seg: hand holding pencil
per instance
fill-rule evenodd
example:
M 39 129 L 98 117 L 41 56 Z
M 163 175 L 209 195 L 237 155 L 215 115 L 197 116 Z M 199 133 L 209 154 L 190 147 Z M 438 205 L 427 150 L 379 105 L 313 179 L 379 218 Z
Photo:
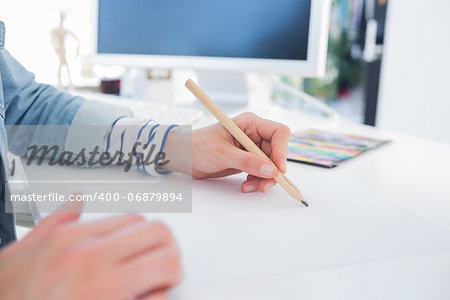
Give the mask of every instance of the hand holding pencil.
M 285 151 L 286 154 L 279 155 L 280 151 L 279 147 L 287 147 L 287 141 L 290 135 L 290 131 L 284 126 L 279 126 L 280 124 L 267 120 L 256 118 L 259 122 L 265 122 L 265 126 L 252 126 L 248 132 L 244 132 L 235 122 L 239 122 L 239 119 L 234 121 L 227 117 L 220 109 L 192 80 L 188 80 L 185 85 L 219 121 L 229 134 L 234 137 L 236 146 L 240 146 L 247 150 L 247 156 L 257 160 L 258 157 L 265 162 L 260 167 L 259 173 L 266 173 L 262 180 L 271 180 L 275 179 L 292 197 L 301 202 L 306 206 L 309 206 L 296 186 L 283 174 L 286 170 L 285 163 L 285 157 L 287 153 L 287 148 L 281 150 L 281 154 Z M 283 128 L 285 132 L 283 136 L 286 140 L 277 145 L 280 141 L 273 137 L 278 133 L 270 128 L 271 123 L 277 124 L 277 128 Z M 251 185 L 253 181 L 258 178 L 250 176 L 241 188 L 245 193 L 246 185 Z M 252 125 L 252 114 L 246 114 L 243 119 L 247 119 L 248 125 Z M 232 168 L 231 170 L 222 170 L 223 174 L 216 174 L 219 176 L 207 176 L 214 177 L 230 175 L 223 172 L 233 172 Z M 226 156 L 226 153 L 219 153 L 219 155 Z M 192 170 L 193 176 L 197 177 Z M 243 170 L 250 174 L 254 173 Z M 272 162 L 276 163 L 276 168 Z M 254 170 L 256 174 L 259 170 Z M 256 146 L 255 142 L 260 144 Z

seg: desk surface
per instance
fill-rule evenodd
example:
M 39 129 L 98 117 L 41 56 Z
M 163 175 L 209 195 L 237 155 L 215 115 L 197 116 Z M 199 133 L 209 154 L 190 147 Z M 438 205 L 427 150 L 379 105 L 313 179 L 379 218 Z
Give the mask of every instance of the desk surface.
M 377 149 L 345 162 L 333 169 L 320 169 L 316 167 L 289 162 L 288 168 L 300 169 L 304 176 L 321 172 L 349 178 L 381 195 L 393 204 L 431 222 L 444 230 L 450 230 L 450 197 L 448 187 L 450 176 L 450 161 L 447 157 L 450 152 L 450 145 L 426 140 L 352 123 L 342 119 L 330 120 L 270 105 L 255 93 L 248 109 L 263 117 L 287 124 L 294 131 L 310 128 L 364 135 L 392 140 L 392 142 Z M 450 295 L 450 252 L 440 252 L 379 260 L 290 272 L 211 282 L 207 284 L 183 284 L 172 293 L 176 299 L 368 299 L 448 299 Z M 232 257 L 224 256 L 216 258 L 232 261 Z
M 411 212 L 446 230 L 450 230 L 450 196 L 448 190 L 450 175 L 450 145 L 387 131 L 367 126 L 351 123 L 343 119 L 331 120 L 269 105 L 255 105 L 248 109 L 263 117 L 288 124 L 292 131 L 315 128 L 345 133 L 357 134 L 393 140 L 392 142 L 377 149 L 345 162 L 333 169 L 321 169 L 316 167 L 289 162 L 288 167 L 299 169 L 306 175 L 314 172 L 333 173 L 337 176 L 348 177 L 381 195 L 393 204 Z M 185 299 L 213 298 L 218 299 L 354 299 L 448 299 L 450 295 L 450 251 L 352 264 L 333 267 L 255 277 L 200 285 L 185 285 L 175 291 L 176 298 Z
M 389 139 L 393 142 L 345 162 L 333 169 L 319 169 L 323 173 L 331 172 L 339 176 L 346 176 L 383 196 L 394 204 L 430 221 L 440 227 L 450 230 L 450 195 L 448 187 L 450 180 L 450 144 L 441 143 L 349 122 L 344 119 L 328 119 L 270 105 L 263 93 L 253 93 L 248 110 L 254 112 L 263 117 L 287 124 L 294 131 L 312 128 L 370 136 L 376 138 Z M 213 284 L 193 286 L 184 286 L 174 294 L 181 299 L 196 299 L 212 297 L 216 299 L 343 299 L 450 299 L 450 252 L 444 252 L 355 264 L 329 268 L 322 268 L 300 272 L 295 272 L 250 278 L 246 280 L 219 282 Z M 317 167 L 289 162 L 289 166 L 299 168 L 306 174 L 317 171 Z
M 287 124 L 292 131 L 313 128 L 345 133 L 358 134 L 372 137 L 392 140 L 392 142 L 372 151 L 367 152 L 357 157 L 343 163 L 336 168 L 322 171 L 345 175 L 349 177 L 400 205 L 417 213 L 450 230 L 450 195 L 448 187 L 450 180 L 450 144 L 446 144 L 382 130 L 372 127 L 349 122 L 344 119 L 336 120 L 329 120 L 295 111 L 290 111 L 274 106 L 269 106 L 265 108 L 255 108 L 251 110 L 263 117 L 269 118 Z M 307 172 L 318 167 L 302 165 L 302 169 Z

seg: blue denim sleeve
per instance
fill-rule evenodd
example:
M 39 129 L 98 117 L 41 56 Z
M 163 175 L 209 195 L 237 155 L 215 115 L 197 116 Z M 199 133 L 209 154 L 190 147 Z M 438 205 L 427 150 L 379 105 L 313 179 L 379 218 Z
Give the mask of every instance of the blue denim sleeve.
M 0 61 L 0 68 L 2 69 L 3 87 L 5 106 L 5 125 L 70 125 L 72 120 L 78 109 L 85 100 L 79 97 L 74 97 L 49 85 L 37 83 L 34 79 L 34 74 L 28 71 L 10 55 L 7 50 L 2 51 L 4 59 Z
M 77 125 L 111 125 L 119 116 L 130 116 L 131 112 L 125 108 L 98 102 L 88 101 L 80 97 L 76 97 L 49 85 L 37 83 L 34 78 L 34 74 L 28 71 L 5 50 L 1 51 L 0 67 L 2 74 L 5 111 L 5 125 L 66 125 L 58 127 L 57 134 L 42 136 L 31 130 L 24 130 L 26 136 L 21 136 L 20 140 L 8 138 L 8 149 L 12 152 L 21 156 L 26 154 L 27 145 L 41 144 L 44 140 L 46 144 L 57 145 L 61 149 L 66 149 L 67 142 L 66 140 L 70 127 L 74 121 Z M 99 143 L 107 133 L 98 131 L 90 136 L 91 142 Z M 77 136 L 76 140 L 90 140 Z M 74 133 L 69 135 L 73 137 Z

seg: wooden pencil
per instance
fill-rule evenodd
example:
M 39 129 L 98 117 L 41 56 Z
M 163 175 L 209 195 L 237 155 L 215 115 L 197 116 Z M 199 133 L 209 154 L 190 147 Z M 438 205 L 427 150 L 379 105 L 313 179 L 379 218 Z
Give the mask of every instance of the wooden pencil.
M 185 85 L 210 112 L 228 131 L 247 151 L 261 156 L 262 157 L 270 160 L 267 156 L 245 133 L 222 111 L 202 90 L 195 82 L 188 78 Z M 278 169 L 277 175 L 274 178 L 290 196 L 299 201 L 306 206 L 308 205 L 298 188 Z

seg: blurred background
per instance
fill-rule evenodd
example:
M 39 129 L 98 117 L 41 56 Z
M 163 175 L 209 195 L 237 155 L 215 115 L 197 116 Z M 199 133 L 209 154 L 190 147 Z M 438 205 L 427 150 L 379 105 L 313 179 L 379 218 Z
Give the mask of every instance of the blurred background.
M 357 122 L 450 143 L 450 98 L 447 87 L 450 77 L 450 0 L 419 1 L 383 0 L 332 0 L 326 75 L 321 78 L 304 78 L 297 76 L 277 75 L 284 82 L 296 89 L 302 90 L 330 106 L 350 120 Z M 56 71 L 58 67 L 58 59 L 52 41 L 51 31 L 57 27 L 60 21 L 60 11 L 66 15 L 65 28 L 73 32 L 77 38 L 67 38 L 67 56 L 72 74 L 72 81 L 76 89 L 98 89 L 101 78 L 120 78 L 124 67 L 108 67 L 90 64 L 89 57 L 92 51 L 92 27 L 91 22 L 92 0 L 39 0 L 3 0 L 0 15 L 6 26 L 6 47 L 25 67 L 34 72 L 38 81 L 57 85 Z M 297 98 L 286 96 L 282 105 L 296 106 Z M 79 42 L 79 56 L 76 51 Z

